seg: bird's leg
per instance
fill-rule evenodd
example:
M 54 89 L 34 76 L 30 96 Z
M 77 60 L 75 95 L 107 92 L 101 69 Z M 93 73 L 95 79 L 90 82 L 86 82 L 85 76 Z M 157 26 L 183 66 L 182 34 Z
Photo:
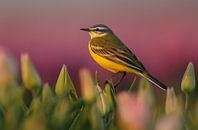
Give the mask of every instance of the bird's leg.
M 122 74 L 121 78 L 120 78 L 114 86 L 116 88 L 124 78 L 126 76 L 126 72 L 118 72 L 115 74 L 111 76 L 114 77 L 119 74 Z

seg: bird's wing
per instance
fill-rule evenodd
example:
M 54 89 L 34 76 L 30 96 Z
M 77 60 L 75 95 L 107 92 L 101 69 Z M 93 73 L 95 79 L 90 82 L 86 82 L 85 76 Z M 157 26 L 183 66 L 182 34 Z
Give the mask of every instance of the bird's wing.
M 137 58 L 127 47 L 118 45 L 116 44 L 108 44 L 108 42 L 111 42 L 106 39 L 105 40 L 100 38 L 101 39 L 96 39 L 91 41 L 90 44 L 91 50 L 98 55 L 112 61 L 134 69 L 138 71 L 143 72 L 145 71 L 145 67 L 143 65 Z

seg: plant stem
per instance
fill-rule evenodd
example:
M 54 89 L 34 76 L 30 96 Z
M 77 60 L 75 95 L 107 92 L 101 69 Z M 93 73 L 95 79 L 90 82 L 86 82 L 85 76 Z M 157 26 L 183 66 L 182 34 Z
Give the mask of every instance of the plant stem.
M 136 77 L 135 76 L 128 90 L 128 92 L 131 92 L 134 87 L 136 81 Z
M 185 93 L 185 111 L 187 111 L 189 103 L 189 97 L 188 93 Z

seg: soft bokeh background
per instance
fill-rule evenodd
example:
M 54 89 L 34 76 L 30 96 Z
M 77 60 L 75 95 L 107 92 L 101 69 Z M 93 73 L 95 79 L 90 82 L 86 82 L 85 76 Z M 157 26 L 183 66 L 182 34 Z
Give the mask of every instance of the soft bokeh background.
M 80 1 L 74 0 L 31 0 L 0 0 L 0 45 L 6 48 L 19 60 L 20 54 L 26 52 L 29 54 L 40 73 L 41 73 L 42 79 L 46 82 L 54 83 L 63 64 L 67 65 L 73 79 L 78 79 L 78 70 L 83 67 L 87 67 L 91 69 L 93 73 L 98 70 L 103 79 L 108 78 L 111 74 L 99 67 L 90 57 L 87 47 L 89 38 L 88 34 L 79 30 L 80 28 L 90 26 L 94 24 L 101 23 L 108 25 L 132 51 L 136 53 L 137 56 L 151 73 L 167 84 L 173 86 L 178 87 L 180 81 L 188 62 L 191 61 L 198 67 L 198 0 L 124 0 L 120 1 L 110 0 L 99 0 L 101 1 L 87 0 Z

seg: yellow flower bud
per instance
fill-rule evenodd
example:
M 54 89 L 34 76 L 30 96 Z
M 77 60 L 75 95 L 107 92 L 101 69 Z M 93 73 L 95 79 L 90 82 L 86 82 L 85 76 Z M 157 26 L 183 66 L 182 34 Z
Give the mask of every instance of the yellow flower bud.
M 36 92 L 40 90 L 41 86 L 42 82 L 41 84 L 41 79 L 37 71 L 30 60 L 29 56 L 26 54 L 22 54 L 21 57 L 21 70 L 23 83 L 25 87 L 26 88 L 30 90 L 32 90 L 36 91 Z
M 196 79 L 195 78 L 195 74 L 194 67 L 192 62 L 191 61 L 188 65 L 186 70 L 183 76 L 182 82 L 181 83 L 181 87 L 182 91 L 186 93 L 189 92 L 193 91 L 195 88 Z

